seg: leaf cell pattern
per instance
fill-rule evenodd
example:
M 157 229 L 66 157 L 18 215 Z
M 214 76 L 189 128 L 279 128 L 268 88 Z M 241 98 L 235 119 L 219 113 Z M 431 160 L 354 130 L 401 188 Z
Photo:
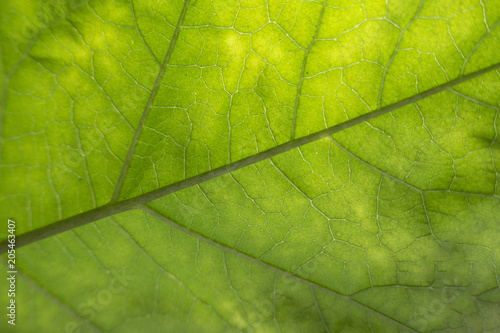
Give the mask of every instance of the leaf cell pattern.
M 0 68 L 2 72 L 0 118 L 0 216 L 17 220 L 18 258 L 18 331 L 87 332 L 187 331 L 226 332 L 494 332 L 500 330 L 499 227 L 500 210 L 498 125 L 500 73 L 500 4 L 497 0 L 381 1 L 180 1 L 8 0 L 0 3 Z M 8 333 L 14 329 L 2 320 L 0 330 Z M 1 240 L 7 239 L 7 229 L 0 231 Z

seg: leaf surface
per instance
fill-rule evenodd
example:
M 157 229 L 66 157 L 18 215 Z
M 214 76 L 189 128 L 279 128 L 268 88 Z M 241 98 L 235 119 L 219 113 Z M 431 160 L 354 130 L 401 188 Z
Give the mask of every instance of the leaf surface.
M 91 1 L 4 1 L 1 5 L 1 91 L 0 218 L 17 220 L 18 330 L 66 332 L 208 331 L 281 332 L 303 331 L 348 332 L 495 331 L 500 329 L 499 256 L 500 148 L 498 140 L 500 100 L 499 1 L 370 2 L 190 1 Z M 1 331 L 15 331 L 4 320 L 0 325 Z M 7 240 L 7 227 L 0 232 L 1 240 Z

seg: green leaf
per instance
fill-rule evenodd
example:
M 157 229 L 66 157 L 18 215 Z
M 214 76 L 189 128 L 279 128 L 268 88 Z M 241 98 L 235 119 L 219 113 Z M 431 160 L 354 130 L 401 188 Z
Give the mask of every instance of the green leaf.
M 16 221 L 16 327 L 2 319 L 1 332 L 400 332 L 494 332 L 500 330 L 500 282 L 497 268 L 500 263 L 499 114 L 500 106 L 500 1 L 296 1 L 123 1 L 7 0 L 0 3 L 0 69 L 2 73 L 0 123 L 0 208 L 2 253 L 7 252 L 7 218 Z M 8 279 L 0 283 L 2 305 L 10 304 Z M 5 254 L 2 267 L 9 270 Z

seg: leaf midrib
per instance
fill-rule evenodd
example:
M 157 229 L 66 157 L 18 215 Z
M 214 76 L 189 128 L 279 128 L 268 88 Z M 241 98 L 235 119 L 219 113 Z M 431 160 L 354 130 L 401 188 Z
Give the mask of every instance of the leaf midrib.
M 336 125 L 315 133 L 293 140 L 270 149 L 206 172 L 157 189 L 153 191 L 125 200 L 112 202 L 105 205 L 28 232 L 17 237 L 16 246 L 21 247 L 55 235 L 113 215 L 131 210 L 154 200 L 234 171 L 270 158 L 306 144 L 313 142 L 375 118 L 444 91 L 482 75 L 500 68 L 500 62 L 496 64 L 460 77 L 446 83 L 377 110 L 357 117 L 341 124 Z M 3 240 L 0 244 L 0 254 L 7 251 L 7 242 Z

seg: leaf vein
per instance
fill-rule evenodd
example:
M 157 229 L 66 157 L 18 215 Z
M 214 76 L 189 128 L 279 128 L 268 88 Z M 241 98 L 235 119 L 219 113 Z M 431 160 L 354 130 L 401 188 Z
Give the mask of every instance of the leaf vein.
M 287 271 L 268 263 L 259 260 L 251 256 L 206 237 L 184 227 L 167 218 L 153 209 L 147 206 L 140 207 L 147 213 L 166 223 L 170 226 L 175 228 L 193 237 L 211 245 L 245 259 L 259 265 L 272 270 L 285 276 L 293 279 L 306 285 L 323 291 L 360 307 L 367 311 L 372 313 L 395 324 L 412 332 L 416 332 L 416 331 L 402 323 L 384 314 L 361 303 L 345 295 L 343 295 L 317 283 L 293 274 Z
M 136 147 L 143 128 L 152 106 L 154 100 L 158 92 L 169 61 L 178 38 L 185 15 L 189 6 L 190 0 L 185 0 L 184 5 L 177 24 L 168 49 L 151 93 L 147 102 L 143 113 L 136 130 L 124 163 L 112 197 L 110 202 L 115 202 L 118 198 L 121 192 L 122 187 Z
M 28 232 L 17 237 L 17 246 L 21 247 L 71 229 L 123 212 L 130 210 L 154 200 L 231 172 L 270 158 L 303 145 L 322 139 L 346 129 L 421 100 L 449 89 L 459 84 L 470 80 L 481 75 L 500 68 L 500 63 L 491 66 L 458 78 L 441 85 L 380 109 L 369 114 L 365 114 L 346 122 L 288 142 L 267 150 L 209 171 L 138 196 L 118 202 L 111 202 L 105 205 Z M 7 243 L 5 239 L 0 244 L 0 254 L 7 252 Z M 449 190 L 444 192 L 457 193 Z M 483 194 L 483 196 L 492 196 Z

